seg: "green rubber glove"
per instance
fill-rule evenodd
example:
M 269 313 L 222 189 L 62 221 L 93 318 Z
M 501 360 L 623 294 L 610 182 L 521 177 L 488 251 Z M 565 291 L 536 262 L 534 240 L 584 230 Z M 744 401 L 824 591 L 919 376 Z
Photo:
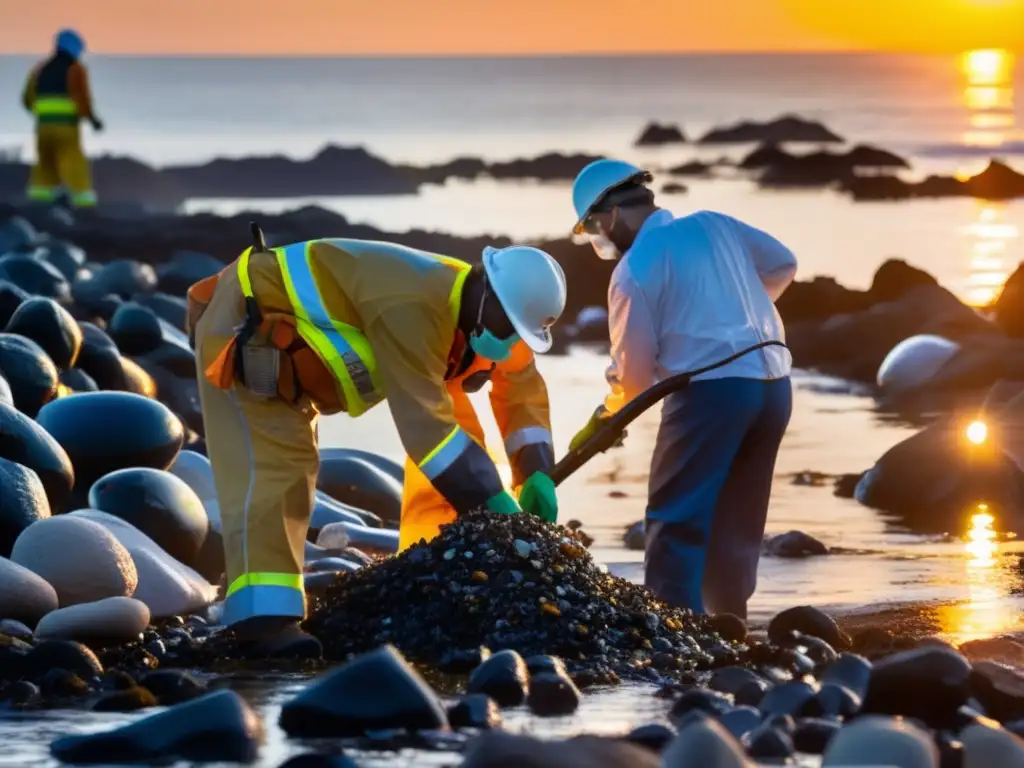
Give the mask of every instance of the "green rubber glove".
M 486 505 L 488 510 L 499 514 L 506 514 L 510 515 L 517 514 L 522 511 L 519 504 L 511 494 L 507 491 L 502 491 L 487 501 Z
M 553 523 L 557 521 L 558 508 L 555 484 L 549 476 L 542 472 L 535 472 L 524 482 L 519 494 L 519 503 L 523 511 L 538 517 L 546 522 Z
M 581 447 L 603 427 L 605 421 L 612 416 L 602 403 L 594 412 L 587 424 L 573 437 L 569 445 L 569 450 L 574 451 Z M 624 429 L 612 445 L 616 447 L 623 445 L 623 440 L 627 433 Z

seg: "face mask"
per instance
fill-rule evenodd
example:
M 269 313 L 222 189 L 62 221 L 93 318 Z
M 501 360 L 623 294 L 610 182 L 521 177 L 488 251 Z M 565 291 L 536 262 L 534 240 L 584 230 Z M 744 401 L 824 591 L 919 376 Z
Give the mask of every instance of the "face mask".
M 469 343 L 474 352 L 484 358 L 496 362 L 502 362 L 510 357 L 513 345 L 519 340 L 518 334 L 512 334 L 508 339 L 499 339 L 488 329 L 484 328 L 470 335 Z
M 600 259 L 614 261 L 621 257 L 620 251 L 610 239 L 603 235 L 589 235 L 589 240 L 597 255 Z

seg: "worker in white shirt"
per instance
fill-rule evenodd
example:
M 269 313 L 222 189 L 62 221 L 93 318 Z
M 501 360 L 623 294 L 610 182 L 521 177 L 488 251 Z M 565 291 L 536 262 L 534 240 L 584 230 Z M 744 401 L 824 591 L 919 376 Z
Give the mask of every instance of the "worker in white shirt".
M 678 218 L 655 205 L 650 173 L 625 162 L 601 159 L 587 166 L 574 181 L 573 198 L 577 219 L 574 234 L 589 240 L 600 257 L 619 260 L 609 286 L 609 319 L 612 361 L 606 375 L 612 391 L 570 445 L 577 448 L 599 429 L 605 419 L 661 379 L 712 364 L 759 343 L 784 340 L 783 323 L 773 303 L 793 281 L 797 264 L 792 252 L 772 236 L 726 215 L 705 211 Z M 791 356 L 785 346 L 767 346 L 696 378 L 690 386 L 666 398 L 652 463 L 646 519 L 646 586 L 662 601 L 698 612 L 729 613 L 746 619 L 747 602 L 754 591 L 776 457 L 792 411 Z

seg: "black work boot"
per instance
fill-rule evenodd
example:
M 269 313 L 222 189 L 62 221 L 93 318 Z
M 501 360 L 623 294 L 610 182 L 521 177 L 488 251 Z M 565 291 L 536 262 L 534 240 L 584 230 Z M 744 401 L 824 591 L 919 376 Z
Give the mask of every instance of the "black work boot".
M 316 638 L 302 630 L 297 620 L 278 617 L 260 617 L 242 623 L 234 629 L 241 653 L 250 658 L 283 659 L 320 659 L 322 655 L 322 646 Z

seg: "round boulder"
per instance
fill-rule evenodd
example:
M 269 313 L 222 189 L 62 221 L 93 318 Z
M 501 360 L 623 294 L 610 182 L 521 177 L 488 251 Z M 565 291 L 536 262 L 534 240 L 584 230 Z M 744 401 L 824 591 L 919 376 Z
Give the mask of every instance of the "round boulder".
M 82 343 L 82 331 L 71 315 L 53 299 L 36 297 L 23 302 L 14 313 L 7 324 L 6 332 L 23 336 L 37 343 L 50 358 L 57 368 L 63 370 L 75 365 Z
M 85 263 L 85 253 L 78 247 L 66 242 L 56 240 L 52 240 L 45 245 L 43 252 L 43 258 L 61 272 L 68 281 L 74 280 Z
M 194 566 L 208 532 L 210 524 L 201 500 L 185 482 L 169 472 L 148 468 L 134 467 L 113 472 L 101 478 L 93 484 L 89 492 L 89 506 L 116 516 L 128 522 L 146 534 L 171 555 L 184 564 Z
M 30 417 L 35 417 L 41 408 L 56 397 L 59 380 L 57 369 L 52 361 L 41 347 L 35 342 L 22 336 L 8 333 L 0 333 L 0 371 L 10 386 L 17 409 Z
M 349 454 L 321 453 L 321 464 L 317 479 L 317 488 L 336 500 L 348 505 L 371 512 L 383 519 L 386 524 L 396 527 L 401 517 L 402 483 L 364 458 Z
M 129 358 L 122 356 L 119 361 L 124 379 L 124 386 L 120 388 L 128 392 L 148 398 L 156 398 L 158 393 L 158 386 L 151 375 L 137 363 Z
M 51 264 L 28 255 L 17 254 L 0 257 L 0 280 L 6 280 L 18 286 L 28 293 L 56 299 L 66 303 L 71 297 L 70 285 L 61 272 Z
M 119 305 L 108 325 L 108 333 L 123 354 L 133 356 L 145 354 L 159 347 L 163 339 L 159 318 L 151 309 L 131 301 Z
M 121 364 L 120 352 L 111 338 L 100 328 L 89 322 L 80 322 L 80 326 L 83 336 L 83 341 L 78 360 L 76 365 L 93 379 L 101 390 L 125 390 L 126 386 L 124 370 Z
M 41 520 L 28 527 L 18 538 L 12 551 L 11 560 L 39 575 L 55 588 L 61 607 L 100 600 L 109 597 L 131 597 L 136 589 L 138 577 L 134 562 L 128 552 L 109 531 L 95 522 L 64 515 Z
M 193 284 L 218 273 L 225 267 L 224 263 L 207 254 L 189 251 L 176 251 L 168 261 L 157 267 L 157 273 L 159 277 L 159 289 L 165 293 L 177 296 L 184 295 Z
M 20 216 L 13 216 L 0 222 L 0 253 L 15 252 L 28 249 L 36 242 L 38 235 L 34 227 L 24 218 Z
M 171 465 L 182 446 L 184 435 L 181 423 L 173 413 L 159 402 L 136 394 L 117 392 L 90 392 L 71 395 L 50 403 L 40 411 L 37 420 L 65 449 L 75 469 L 76 489 L 83 491 L 105 474 L 131 466 L 165 469 Z
M 60 372 L 60 383 L 65 386 L 73 392 L 88 392 L 99 391 L 99 388 L 94 379 L 81 369 L 77 368 L 70 368 Z
M 160 318 L 179 330 L 184 330 L 186 324 L 188 307 L 186 299 L 164 293 L 158 292 L 150 294 L 140 293 L 132 297 L 132 301 L 137 303 L 151 310 Z
M 125 597 L 111 597 L 97 601 L 61 608 L 48 614 L 39 622 L 34 636 L 41 640 L 75 640 L 89 646 L 102 647 L 130 642 L 137 639 L 150 623 L 150 611 L 145 604 L 136 599 Z
M 35 522 L 50 517 L 50 510 L 45 491 L 41 482 L 34 472 L 19 464 L 0 458 L 0 556 L 9 556 L 16 540 L 22 531 Z
M 21 622 L 30 627 L 34 627 L 41 618 L 59 607 L 57 594 L 53 587 L 37 574 L 6 558 L 0 558 L 0 617 Z
M 156 274 L 152 266 L 135 261 L 122 259 L 110 262 L 102 267 L 94 276 L 94 280 L 103 287 L 103 294 L 112 293 L 126 299 L 139 292 L 151 292 L 155 289 L 157 282 Z
M 5 326 L 20 304 L 29 299 L 30 295 L 20 287 L 8 281 L 0 280 L 0 326 Z
M 0 457 L 29 468 L 37 475 L 45 490 L 51 512 L 55 514 L 65 511 L 74 483 L 74 472 L 70 458 L 58 442 L 37 423 L 11 407 L 0 403 Z
M 14 403 L 13 397 L 13 393 L 6 379 L 0 374 L 0 404 L 7 405 L 13 407 Z
M 883 394 L 891 395 L 910 390 L 919 386 L 932 379 L 945 364 L 954 357 L 960 349 L 960 345 L 940 336 L 928 334 L 921 334 L 906 339 L 895 346 L 887 355 L 879 368 L 877 376 L 877 385 Z

